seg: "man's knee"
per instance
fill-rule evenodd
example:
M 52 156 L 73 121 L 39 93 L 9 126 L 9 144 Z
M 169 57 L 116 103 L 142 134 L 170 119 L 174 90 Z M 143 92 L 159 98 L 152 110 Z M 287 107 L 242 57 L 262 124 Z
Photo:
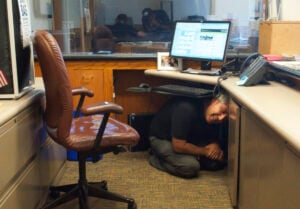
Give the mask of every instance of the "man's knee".
M 170 152 L 171 150 L 172 152 L 172 143 L 170 141 L 166 140 L 156 139 L 158 138 L 153 137 L 151 138 L 150 139 L 150 145 L 154 152 L 157 152 L 155 153 L 159 155 L 162 154 L 166 154 Z
M 192 178 L 197 177 L 200 169 L 200 166 L 198 162 L 196 161 L 192 161 L 184 165 L 177 167 L 176 170 L 177 175 L 184 178 Z

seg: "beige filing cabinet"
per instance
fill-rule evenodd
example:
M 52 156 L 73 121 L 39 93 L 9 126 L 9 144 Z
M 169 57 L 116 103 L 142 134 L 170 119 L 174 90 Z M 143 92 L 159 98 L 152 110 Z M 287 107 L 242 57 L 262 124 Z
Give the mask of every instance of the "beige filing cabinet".
M 241 114 L 241 127 L 240 150 L 239 183 L 238 209 L 284 209 L 298 209 L 300 204 L 300 200 L 299 196 L 300 186 L 299 176 L 300 172 L 300 153 L 295 150 L 281 137 L 250 111 L 242 107 Z
M 59 146 L 48 139 L 43 122 L 42 99 L 44 95 L 42 90 L 33 90 L 17 100 L 0 100 L 0 110 L 1 114 L 0 125 L 0 209 L 35 209 L 47 196 L 48 187 L 54 180 L 63 166 L 66 158 L 66 151 Z

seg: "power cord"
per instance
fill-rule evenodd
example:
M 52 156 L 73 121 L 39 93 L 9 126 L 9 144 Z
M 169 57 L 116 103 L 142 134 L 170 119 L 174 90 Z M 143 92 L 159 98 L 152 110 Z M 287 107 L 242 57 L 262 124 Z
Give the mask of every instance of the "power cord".
M 233 76 L 233 73 L 231 72 L 227 72 L 223 74 L 218 78 L 217 83 L 214 88 L 213 91 L 213 95 L 214 97 L 218 97 L 220 95 L 221 91 L 221 82 L 224 80 L 228 79 L 229 77 Z
M 237 58 L 233 58 L 233 59 L 229 61 L 222 65 L 221 70 L 222 73 L 224 73 L 228 71 L 228 69 L 227 69 L 230 64 L 235 63 L 237 62 Z

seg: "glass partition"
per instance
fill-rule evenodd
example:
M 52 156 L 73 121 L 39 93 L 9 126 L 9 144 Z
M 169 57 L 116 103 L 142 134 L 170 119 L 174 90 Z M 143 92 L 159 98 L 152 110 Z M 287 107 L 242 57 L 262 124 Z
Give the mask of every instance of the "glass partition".
M 228 19 L 233 14 L 229 12 L 227 17 L 218 17 L 214 14 L 217 9 L 217 0 L 150 0 L 32 0 L 32 15 L 32 26 L 34 30 L 43 29 L 50 31 L 56 38 L 62 49 L 63 53 L 85 52 L 104 53 L 154 53 L 158 51 L 169 51 L 170 43 L 173 34 L 174 24 L 176 20 L 200 20 L 216 18 L 223 19 Z M 235 39 L 238 28 L 240 34 L 246 34 L 248 29 L 244 27 L 235 27 L 232 32 Z M 243 38 L 249 38 L 247 34 Z M 247 5 L 247 11 L 249 10 Z

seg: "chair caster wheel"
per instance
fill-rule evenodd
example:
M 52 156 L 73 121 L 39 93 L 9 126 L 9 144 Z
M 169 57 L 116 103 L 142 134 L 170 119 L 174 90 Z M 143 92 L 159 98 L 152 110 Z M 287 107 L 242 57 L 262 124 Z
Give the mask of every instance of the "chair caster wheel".
M 137 209 L 137 204 L 134 202 L 130 202 L 132 203 L 128 203 L 128 209 Z

